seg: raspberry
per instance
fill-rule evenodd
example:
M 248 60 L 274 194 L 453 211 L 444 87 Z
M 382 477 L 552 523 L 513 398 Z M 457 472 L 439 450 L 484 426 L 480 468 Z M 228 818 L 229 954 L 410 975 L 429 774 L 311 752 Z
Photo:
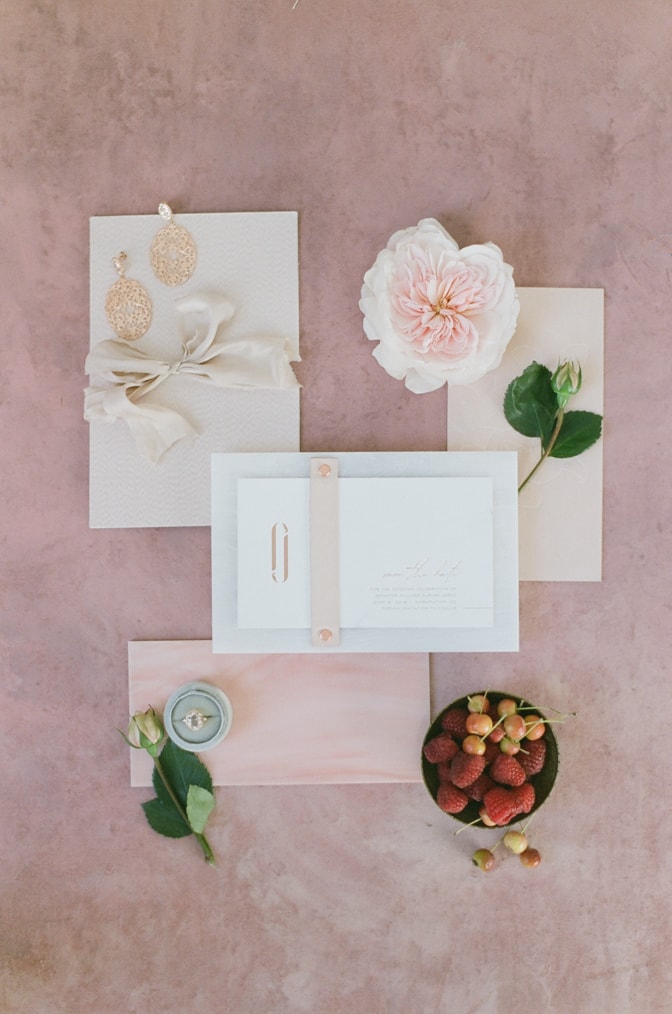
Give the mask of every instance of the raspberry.
M 500 751 L 498 755 L 494 760 L 489 768 L 489 772 L 492 778 L 498 783 L 510 786 L 521 786 L 526 780 L 526 775 L 525 771 L 515 756 L 506 755 Z
M 442 729 L 446 732 L 460 739 L 464 738 L 467 734 L 466 725 L 466 720 L 469 714 L 467 708 L 450 708 L 444 715 L 441 720 Z
M 493 788 L 495 784 L 489 776 L 487 772 L 484 772 L 470 785 L 464 790 L 469 797 L 477 801 L 482 801 L 486 792 Z
M 459 751 L 451 762 L 450 772 L 451 782 L 460 788 L 470 785 L 482 774 L 485 767 L 485 759 L 484 755 L 468 754 Z
M 527 782 L 513 790 L 513 795 L 518 813 L 529 813 L 534 805 L 535 799 L 535 792 L 534 788 L 531 784 Z
M 483 801 L 487 814 L 492 821 L 498 826 L 502 826 L 508 823 L 517 813 L 512 790 L 501 787 L 495 787 L 486 792 L 484 796 Z
M 450 783 L 447 782 L 440 785 L 436 799 L 437 804 L 444 812 L 452 814 L 458 813 L 465 808 L 468 802 L 468 798 L 465 793 Z
M 543 768 L 546 756 L 546 739 L 539 739 L 532 741 L 525 741 L 523 745 L 526 753 L 521 752 L 517 755 L 517 759 L 528 777 L 538 774 Z
M 441 761 L 435 766 L 440 783 L 450 781 L 450 761 Z
M 444 732 L 433 738 L 426 743 L 423 748 L 423 753 L 426 760 L 432 763 L 436 763 L 447 760 L 451 760 L 459 750 L 458 744 L 453 739 L 449 733 Z
M 486 749 L 485 754 L 486 764 L 490 764 L 497 756 L 501 755 L 501 751 L 499 747 L 498 743 L 494 742 L 489 739 L 487 739 L 485 743 Z

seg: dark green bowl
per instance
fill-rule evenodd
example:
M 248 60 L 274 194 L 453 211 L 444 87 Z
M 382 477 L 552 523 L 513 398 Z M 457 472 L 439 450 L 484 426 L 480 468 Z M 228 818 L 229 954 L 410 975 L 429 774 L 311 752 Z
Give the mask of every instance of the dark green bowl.
M 439 784 L 439 778 L 435 764 L 428 762 L 424 756 L 424 747 L 427 742 L 442 732 L 441 720 L 444 714 L 452 708 L 467 708 L 468 698 L 478 694 L 486 694 L 491 703 L 495 705 L 502 699 L 509 698 L 517 701 L 519 706 L 533 707 L 535 712 L 542 718 L 546 718 L 542 711 L 520 696 L 512 693 L 480 690 L 454 701 L 441 711 L 431 724 L 423 741 L 423 750 L 421 754 L 423 778 L 429 792 L 436 803 Z M 544 767 L 538 774 L 529 778 L 529 782 L 535 787 L 535 803 L 529 814 L 516 817 L 509 823 L 516 823 L 529 818 L 547 799 L 554 785 L 558 770 L 558 750 L 557 741 L 550 724 L 545 725 L 546 755 Z M 482 803 L 471 799 L 466 807 L 458 814 L 445 814 L 465 824 L 479 821 L 479 813 Z M 477 826 L 486 827 L 480 822 Z

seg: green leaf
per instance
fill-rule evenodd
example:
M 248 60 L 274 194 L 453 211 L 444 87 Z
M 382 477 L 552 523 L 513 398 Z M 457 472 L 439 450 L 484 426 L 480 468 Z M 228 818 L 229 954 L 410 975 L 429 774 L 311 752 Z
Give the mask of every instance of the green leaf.
M 186 810 L 189 785 L 196 785 L 212 793 L 212 778 L 206 766 L 192 753 L 184 750 L 168 739 L 160 755 L 160 762 L 164 772 L 177 798 Z M 155 769 L 153 780 L 153 784 L 158 797 L 161 801 L 165 801 L 169 796 Z
M 155 798 L 141 805 L 149 825 L 158 833 L 169 838 L 181 838 L 191 834 L 192 830 L 179 813 L 171 800 L 168 805 L 159 798 Z
M 551 387 L 551 370 L 533 361 L 507 388 L 504 400 L 504 414 L 510 425 L 518 432 L 529 437 L 539 437 L 544 447 L 547 443 L 552 433 L 558 408 L 556 396 Z
M 198 834 L 203 834 L 209 817 L 215 805 L 215 799 L 213 793 L 197 785 L 191 784 L 188 791 L 186 810 L 189 822 L 193 831 Z
M 205 765 L 192 753 L 184 750 L 168 739 L 162 750 L 158 761 L 176 797 L 183 809 L 187 810 L 190 787 L 195 786 L 200 790 L 205 791 L 212 797 L 212 779 Z M 193 832 L 189 822 L 191 818 L 185 819 L 175 804 L 156 767 L 153 772 L 152 781 L 157 798 L 142 805 L 148 821 L 154 830 L 163 835 L 174 838 L 185 837 Z
M 591 412 L 583 411 L 572 411 L 565 413 L 559 435 L 549 457 L 560 458 L 567 458 L 578 456 L 595 443 L 601 437 L 602 416 Z

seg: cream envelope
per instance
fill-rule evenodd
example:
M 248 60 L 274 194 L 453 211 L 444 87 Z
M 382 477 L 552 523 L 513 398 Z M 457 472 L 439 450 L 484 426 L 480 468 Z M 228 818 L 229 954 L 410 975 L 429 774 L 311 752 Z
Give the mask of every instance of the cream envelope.
M 235 304 L 235 316 L 217 332 L 227 342 L 259 335 L 289 338 L 294 360 L 298 359 L 299 323 L 297 214 L 293 212 L 175 215 L 175 223 L 188 228 L 198 249 L 195 272 L 189 281 L 172 289 L 157 280 L 150 265 L 149 252 L 153 238 L 164 224 L 158 215 L 99 217 L 90 220 L 91 347 L 116 336 L 105 316 L 105 296 L 117 277 L 111 260 L 124 250 L 126 278 L 139 281 L 151 297 L 153 313 L 150 331 L 135 345 L 169 363 L 179 358 L 185 334 L 175 306 L 176 298 L 206 292 L 221 295 Z M 94 528 L 188 526 L 210 525 L 210 454 L 215 451 L 283 451 L 299 449 L 299 389 L 277 390 L 218 388 L 183 374 L 171 376 L 143 398 L 143 403 L 177 409 L 200 435 L 178 441 L 155 465 L 140 455 L 126 422 L 93 420 L 90 424 L 90 525 Z
M 519 481 L 523 480 L 539 458 L 539 441 L 519 435 L 506 421 L 502 408 L 506 387 L 534 360 L 554 370 L 560 359 L 579 359 L 583 373 L 582 389 L 572 399 L 568 410 L 579 409 L 603 414 L 603 289 L 519 288 L 520 314 L 517 329 L 499 368 L 471 386 L 450 388 L 448 395 L 448 446 L 450 450 L 516 450 L 519 454 Z M 538 581 L 601 581 L 602 569 L 602 438 L 585 453 L 570 459 L 547 459 L 519 497 L 520 579 Z
M 171 642 L 129 642 L 129 714 L 152 707 L 161 713 L 172 692 L 197 678 L 213 684 L 225 692 L 233 709 L 231 729 L 223 741 L 202 755 L 216 785 L 241 785 L 378 782 L 416 782 L 421 780 L 420 750 L 429 721 L 429 664 L 428 655 L 344 655 L 323 657 L 284 655 L 213 655 L 210 641 L 179 641 Z M 131 785 L 150 786 L 153 763 L 144 751 L 131 750 Z
M 308 574 L 309 535 L 305 530 L 314 520 L 305 501 L 306 478 L 319 455 L 309 453 L 264 455 L 215 454 L 212 459 L 212 529 L 213 651 L 218 652 L 264 652 L 518 651 L 518 581 L 516 455 L 511 453 L 346 453 L 328 456 L 338 469 L 339 531 L 331 532 L 310 550 L 311 562 L 325 559 L 335 543 L 339 548 L 332 563 Z M 315 639 L 320 626 L 310 622 L 325 589 L 337 589 L 338 638 L 325 623 L 326 642 Z M 288 580 L 279 582 L 272 535 L 280 526 L 288 540 Z

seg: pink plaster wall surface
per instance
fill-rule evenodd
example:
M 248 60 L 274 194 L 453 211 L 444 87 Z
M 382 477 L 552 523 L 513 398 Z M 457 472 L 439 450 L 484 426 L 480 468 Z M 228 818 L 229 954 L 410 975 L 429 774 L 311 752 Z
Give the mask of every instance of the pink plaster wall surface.
M 667 772 L 671 538 L 670 355 L 672 6 L 666 1 L 388 0 L 221 0 L 115 0 L 2 0 L 0 43 L 0 297 L 3 343 L 0 422 L 2 465 L 1 591 L 0 1010 L 13 1014 L 135 1014 L 150 1008 L 174 1014 L 533 1014 L 646 1014 L 670 1011 L 671 812 Z M 482 831 L 455 836 L 421 785 L 223 787 L 211 828 L 218 868 L 201 863 L 190 842 L 165 840 L 150 832 L 139 809 L 146 792 L 129 787 L 128 754 L 114 729 L 127 721 L 127 641 L 210 637 L 209 542 L 207 529 L 90 531 L 87 526 L 87 428 L 82 419 L 83 364 L 88 344 L 88 218 L 97 215 L 152 213 L 160 199 L 185 212 L 297 209 L 300 215 L 302 438 L 303 450 L 444 450 L 446 393 L 412 396 L 373 361 L 357 307 L 362 276 L 393 231 L 434 215 L 460 243 L 492 240 L 501 246 L 519 285 L 605 288 L 604 580 L 598 584 L 525 584 L 521 590 L 521 651 L 512 655 L 439 655 L 432 657 L 432 710 L 487 684 L 578 715 L 558 730 L 562 762 L 557 786 L 530 829 L 545 859 L 537 870 L 525 871 L 514 857 L 485 876 L 469 863 Z

